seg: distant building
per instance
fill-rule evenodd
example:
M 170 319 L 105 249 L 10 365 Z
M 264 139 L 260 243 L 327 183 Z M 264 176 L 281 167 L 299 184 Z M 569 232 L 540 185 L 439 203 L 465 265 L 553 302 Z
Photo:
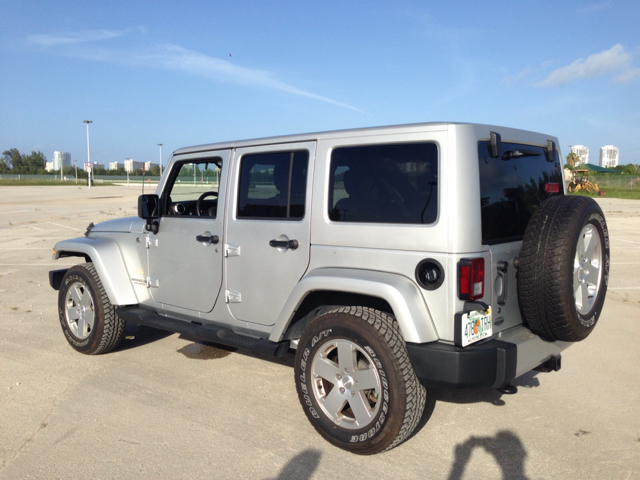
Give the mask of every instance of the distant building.
M 66 152 L 59 151 L 55 151 L 53 156 L 52 167 L 52 171 L 59 171 L 61 168 L 61 166 L 67 167 L 71 167 L 71 157 L 70 153 Z
M 116 161 L 117 162 L 110 162 L 109 165 L 109 170 L 117 170 L 124 169 L 124 164 Z
M 50 172 L 54 171 L 53 162 L 46 162 L 45 166 L 45 170 L 46 172 Z
M 124 161 L 124 170 L 127 172 L 133 172 L 137 169 L 142 169 L 143 163 L 143 162 L 136 161 L 132 159 L 128 159 Z
M 619 149 L 611 145 L 607 145 L 600 148 L 599 163 L 600 166 L 606 168 L 610 168 L 618 166 L 619 162 Z
M 158 166 L 158 164 L 157 163 L 153 163 L 149 161 L 150 162 L 144 162 L 145 170 L 145 172 L 149 172 L 152 167 Z
M 572 153 L 576 154 L 579 158 L 579 164 L 583 165 L 588 163 L 589 161 L 589 148 L 582 145 L 575 145 L 570 148 L 571 153 Z
M 91 165 L 95 172 L 95 169 L 105 169 L 105 165 L 100 163 L 95 162 L 91 162 L 91 164 L 90 164 L 86 162 L 84 164 L 84 170 L 86 171 L 89 165 L 90 166 Z

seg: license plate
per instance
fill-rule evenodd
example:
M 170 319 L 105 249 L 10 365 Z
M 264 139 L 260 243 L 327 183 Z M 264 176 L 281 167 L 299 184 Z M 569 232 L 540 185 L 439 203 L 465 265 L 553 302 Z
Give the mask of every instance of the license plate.
M 492 318 L 490 309 L 485 312 L 475 311 L 462 315 L 461 319 L 462 323 L 461 328 L 462 335 L 461 338 L 463 347 L 489 337 L 492 336 Z

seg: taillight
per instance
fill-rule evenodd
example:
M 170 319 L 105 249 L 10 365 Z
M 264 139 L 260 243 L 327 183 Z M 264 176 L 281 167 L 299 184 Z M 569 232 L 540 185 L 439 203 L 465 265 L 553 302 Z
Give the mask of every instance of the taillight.
M 546 183 L 544 187 L 545 193 L 559 193 L 560 189 L 560 187 L 559 183 Z
M 459 298 L 462 300 L 468 300 L 472 301 L 484 296 L 484 271 L 485 265 L 484 258 L 477 258 L 475 259 L 461 259 L 459 263 Z

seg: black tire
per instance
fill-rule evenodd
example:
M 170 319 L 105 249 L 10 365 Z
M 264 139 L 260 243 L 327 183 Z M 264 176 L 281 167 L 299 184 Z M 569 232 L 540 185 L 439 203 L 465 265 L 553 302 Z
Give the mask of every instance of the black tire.
M 73 266 L 68 270 L 63 278 L 58 298 L 59 318 L 66 339 L 75 350 L 84 354 L 93 355 L 109 352 L 118 346 L 123 338 L 126 322 L 117 316 L 106 294 L 101 281 L 92 262 Z
M 600 316 L 605 299 L 609 275 L 610 252 L 608 231 L 603 212 L 593 198 L 577 196 L 556 196 L 550 198 L 541 205 L 528 224 L 519 258 L 518 277 L 518 292 L 521 311 L 524 320 L 532 332 L 546 339 L 574 342 L 585 339 L 592 331 Z
M 427 393 L 416 377 L 397 323 L 391 316 L 370 308 L 353 306 L 340 308 L 326 313 L 314 320 L 304 332 L 297 348 L 294 369 L 298 396 L 309 421 L 320 434 L 333 445 L 356 454 L 367 455 L 391 449 L 409 437 L 417 425 L 423 413 Z

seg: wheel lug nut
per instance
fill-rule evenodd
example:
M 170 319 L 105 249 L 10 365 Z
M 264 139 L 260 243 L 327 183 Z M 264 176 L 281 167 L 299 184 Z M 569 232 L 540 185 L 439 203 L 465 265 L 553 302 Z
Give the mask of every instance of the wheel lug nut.
M 342 376 L 339 374 L 337 374 L 336 377 L 337 380 L 341 380 Z
M 350 394 L 352 395 L 350 396 L 355 396 L 355 390 L 351 390 Z
M 343 394 L 345 393 L 345 388 L 341 387 L 340 386 L 339 391 L 342 395 Z

